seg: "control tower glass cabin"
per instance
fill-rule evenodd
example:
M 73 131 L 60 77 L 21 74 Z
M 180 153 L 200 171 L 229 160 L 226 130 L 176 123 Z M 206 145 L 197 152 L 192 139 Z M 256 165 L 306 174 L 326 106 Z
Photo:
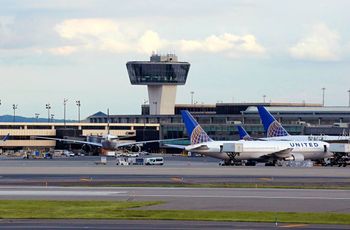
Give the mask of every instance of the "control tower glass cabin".
M 176 95 L 176 89 L 177 85 L 185 85 L 190 66 L 189 62 L 178 62 L 177 56 L 173 54 L 168 54 L 163 56 L 154 54 L 150 57 L 150 61 L 131 61 L 126 64 L 130 81 L 132 85 L 147 85 L 149 98 L 150 113 L 151 115 L 168 114 L 174 114 L 174 110 Z

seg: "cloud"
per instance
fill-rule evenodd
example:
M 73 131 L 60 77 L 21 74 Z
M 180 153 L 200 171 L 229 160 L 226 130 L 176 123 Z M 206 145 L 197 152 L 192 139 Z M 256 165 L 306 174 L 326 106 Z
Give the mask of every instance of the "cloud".
M 230 33 L 226 33 L 221 35 L 212 35 L 203 40 L 184 40 L 180 41 L 180 46 L 181 50 L 190 52 L 199 51 L 214 53 L 223 52 L 228 52 L 232 54 L 235 53 L 242 53 L 261 54 L 265 53 L 265 48 L 261 45 L 257 43 L 255 36 L 251 35 L 238 36 Z
M 138 51 L 142 53 L 146 53 L 150 54 L 152 51 L 156 51 L 166 47 L 166 46 L 168 42 L 164 40 L 162 40 L 156 32 L 149 30 L 148 30 L 139 38 L 138 43 Z
M 183 52 L 198 52 L 223 53 L 230 56 L 255 55 L 261 55 L 265 53 L 265 48 L 258 43 L 254 35 L 249 34 L 241 36 L 228 33 L 217 35 L 211 35 L 204 39 L 192 40 L 185 39 L 177 40 L 162 39 L 158 33 L 150 29 L 130 26 L 127 22 L 118 22 L 108 19 L 70 19 L 56 25 L 55 29 L 63 41 L 69 41 L 69 45 L 59 48 L 52 49 L 51 53 L 58 55 L 67 55 L 71 53 L 86 50 L 119 53 L 132 52 L 145 53 L 149 54 L 153 51 L 164 50 L 179 50 Z M 72 48 L 72 43 L 75 44 L 75 49 Z
M 63 46 L 61 47 L 50 48 L 49 51 L 49 52 L 55 55 L 62 55 L 64 56 L 69 55 L 77 51 L 77 47 L 71 46 Z
M 67 40 L 76 44 L 76 50 L 80 49 L 103 50 L 107 50 L 117 52 L 126 52 L 129 48 L 127 42 L 123 42 L 124 36 L 119 30 L 119 25 L 113 21 L 108 19 L 70 19 L 64 21 L 56 26 L 55 29 L 61 38 Z
M 289 52 L 292 57 L 296 59 L 308 60 L 321 61 L 336 61 L 340 59 L 340 45 L 339 43 L 340 37 L 337 32 L 330 30 L 326 25 L 322 24 L 318 24 L 313 27 L 310 33 L 303 38 L 295 45 L 289 48 Z
M 14 19 L 13 17 L 5 16 L 0 16 L 0 48 L 6 48 L 11 41 L 11 37 L 14 37 L 10 28 L 13 24 L 14 23 Z

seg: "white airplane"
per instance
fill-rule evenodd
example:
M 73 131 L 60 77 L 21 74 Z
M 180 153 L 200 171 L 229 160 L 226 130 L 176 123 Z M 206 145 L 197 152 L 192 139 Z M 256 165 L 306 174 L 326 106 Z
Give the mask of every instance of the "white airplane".
M 329 143 L 318 141 L 246 141 L 242 140 L 238 141 L 213 141 L 201 127 L 188 111 L 181 111 L 183 120 L 190 138 L 191 145 L 185 146 L 166 144 L 170 147 L 180 148 L 192 152 L 224 160 L 227 165 L 234 161 L 246 160 L 252 162 L 277 162 L 277 160 L 295 161 L 312 160 L 317 160 L 332 157 L 332 153 L 328 151 Z
M 69 143 L 76 144 L 88 145 L 98 147 L 102 149 L 102 152 L 118 150 L 118 149 L 128 147 L 133 147 L 133 146 L 137 147 L 138 151 L 140 150 L 140 146 L 147 143 L 155 143 L 166 142 L 183 139 L 184 138 L 178 139 L 173 139 L 153 140 L 134 142 L 120 142 L 115 136 L 111 139 L 105 139 L 101 141 L 101 143 L 96 142 L 84 141 L 72 139 L 65 139 L 57 138 L 43 137 L 37 136 L 36 139 L 52 140 Z
M 91 145 L 92 146 L 99 148 L 101 148 L 103 156 L 106 152 L 117 150 L 121 148 L 130 147 L 136 147 L 137 150 L 134 151 L 138 152 L 141 150 L 140 146 L 147 143 L 156 143 L 165 142 L 184 139 L 185 138 L 175 139 L 151 140 L 146 141 L 132 142 L 127 142 L 123 141 L 123 142 L 119 141 L 123 138 L 110 134 L 109 115 L 109 108 L 107 111 L 107 135 L 104 135 L 101 137 L 102 141 L 100 142 L 84 141 L 72 139 L 53 138 L 47 137 L 36 136 L 35 139 L 53 140 L 57 141 L 70 143 L 75 144 L 81 144 L 90 147 L 89 149 L 91 149 Z
M 285 140 L 292 141 L 290 140 L 299 141 L 316 141 L 314 140 L 321 141 L 329 142 L 344 141 L 350 141 L 350 137 L 348 136 L 337 136 L 323 135 L 319 136 L 297 135 L 290 135 L 283 127 L 264 106 L 257 106 L 261 120 L 263 124 L 266 135 L 266 138 L 258 138 L 261 140 Z

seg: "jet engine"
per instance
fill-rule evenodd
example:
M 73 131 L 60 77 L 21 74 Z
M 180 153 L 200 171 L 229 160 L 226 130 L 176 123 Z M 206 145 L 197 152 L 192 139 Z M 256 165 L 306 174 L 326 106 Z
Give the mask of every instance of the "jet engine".
M 292 155 L 284 159 L 287 161 L 304 161 L 304 155 L 299 153 L 292 153 L 294 154 L 290 154 Z
M 85 153 L 89 153 L 92 152 L 92 146 L 88 144 L 84 144 L 81 148 L 81 150 L 85 152 Z
M 140 152 L 141 151 L 141 147 L 138 145 L 132 145 L 130 148 L 131 152 Z

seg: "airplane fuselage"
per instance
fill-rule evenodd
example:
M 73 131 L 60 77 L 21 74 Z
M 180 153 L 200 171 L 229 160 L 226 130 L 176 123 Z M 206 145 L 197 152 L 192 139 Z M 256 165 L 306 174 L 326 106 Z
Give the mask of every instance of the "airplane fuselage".
M 267 156 L 284 159 L 289 157 L 295 154 L 302 154 L 305 160 L 317 160 L 327 158 L 332 156 L 333 154 L 328 151 L 329 144 L 325 142 L 317 141 L 242 141 L 214 141 L 206 142 L 194 145 L 187 146 L 186 149 L 189 151 L 224 160 L 230 160 L 230 153 L 224 152 L 222 150 L 222 146 L 227 143 L 243 143 L 243 151 L 236 154 L 234 159 L 239 160 L 258 160 L 263 158 Z M 291 149 L 291 151 L 285 154 L 280 152 L 288 149 Z M 190 149 L 197 146 L 206 146 L 200 148 L 194 149 Z
M 265 140 L 274 141 L 272 140 L 279 141 L 322 141 L 326 142 L 345 141 L 349 141 L 350 139 L 350 137 L 348 136 L 339 136 L 321 135 L 314 136 L 310 135 L 291 135 L 287 136 L 282 136 L 270 137 L 260 138 L 261 140 Z

